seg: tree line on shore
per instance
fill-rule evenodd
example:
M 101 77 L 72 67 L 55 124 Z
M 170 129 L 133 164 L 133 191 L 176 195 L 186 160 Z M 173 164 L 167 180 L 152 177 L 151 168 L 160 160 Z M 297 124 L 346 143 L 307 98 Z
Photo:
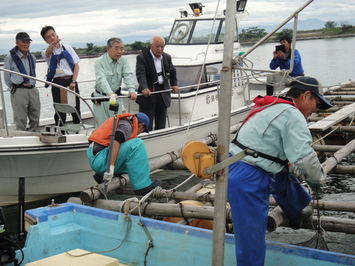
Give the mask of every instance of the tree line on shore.
M 333 37 L 341 37 L 345 35 L 355 35 L 355 26 L 350 25 L 346 22 L 340 22 L 339 25 L 334 21 L 327 21 L 322 29 L 299 31 L 297 31 L 297 39 L 314 38 L 318 38 L 326 36 Z M 239 39 L 240 43 L 253 43 L 268 34 L 264 29 L 256 27 L 248 27 L 250 28 L 244 29 L 239 33 Z M 102 54 L 106 52 L 106 46 L 97 46 L 92 43 L 87 43 L 87 48 L 77 48 L 73 47 L 76 52 L 80 57 L 84 57 L 97 56 Z M 149 41 L 146 42 L 136 41 L 131 44 L 125 44 L 125 54 L 132 54 L 139 53 L 143 47 L 149 46 Z M 293 34 L 293 29 L 287 28 L 279 32 L 276 32 L 269 41 L 278 41 L 281 36 L 289 36 L 291 39 Z M 41 50 L 36 52 L 30 52 L 38 59 L 42 59 Z M 2 54 L 4 55 L 0 55 L 0 62 L 3 61 L 7 54 Z

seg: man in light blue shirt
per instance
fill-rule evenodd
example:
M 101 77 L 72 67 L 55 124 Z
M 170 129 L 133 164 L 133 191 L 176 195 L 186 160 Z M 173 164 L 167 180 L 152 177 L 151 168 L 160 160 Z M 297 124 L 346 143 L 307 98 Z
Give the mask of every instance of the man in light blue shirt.
M 265 240 L 265 233 L 267 226 L 269 203 L 269 194 L 273 195 L 276 201 L 288 218 L 293 229 L 298 229 L 303 221 L 312 214 L 312 208 L 308 205 L 311 200 L 310 195 L 305 190 L 297 178 L 303 175 L 307 181 L 316 184 L 325 184 L 326 174 L 319 161 L 316 153 L 311 146 L 312 138 L 306 123 L 306 118 L 318 109 L 329 109 L 332 105 L 323 97 L 322 89 L 318 81 L 314 78 L 302 76 L 297 78 L 291 85 L 290 89 L 287 93 L 287 98 L 283 99 L 269 96 L 257 97 L 253 100 L 255 105 L 247 116 L 233 141 L 230 145 L 230 154 L 234 155 L 246 148 L 252 149 L 259 153 L 258 157 L 247 156 L 242 160 L 229 165 L 228 190 L 228 197 L 231 207 L 233 226 L 235 235 L 237 262 L 238 266 L 260 266 L 264 265 L 266 247 Z M 288 171 L 290 162 L 293 171 Z
M 107 41 L 107 52 L 95 61 L 95 73 L 96 77 L 95 92 L 93 93 L 93 97 L 114 96 L 117 98 L 117 103 L 119 107 L 118 113 L 122 113 L 122 101 L 117 97 L 120 93 L 120 88 L 123 79 L 126 86 L 131 100 L 135 100 L 137 97 L 133 80 L 133 74 L 127 61 L 124 57 L 122 57 L 124 50 L 122 41 L 118 38 L 112 38 Z M 109 101 L 95 101 L 93 109 L 99 125 L 114 114 L 114 111 L 109 110 Z

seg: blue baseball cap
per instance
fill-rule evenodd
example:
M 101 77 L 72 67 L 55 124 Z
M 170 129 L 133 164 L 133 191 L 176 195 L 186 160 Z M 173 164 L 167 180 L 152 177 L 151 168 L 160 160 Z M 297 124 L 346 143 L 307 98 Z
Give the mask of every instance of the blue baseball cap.
M 323 95 L 323 93 L 321 85 L 318 80 L 312 77 L 305 76 L 301 76 L 296 78 L 296 80 L 291 83 L 290 86 L 291 89 L 298 89 L 304 91 L 309 91 L 315 94 L 319 97 L 320 101 L 320 105 L 318 109 L 325 110 L 333 106 Z
M 144 113 L 143 113 L 140 112 L 135 114 L 139 123 L 143 123 L 145 126 L 145 130 L 143 131 L 149 133 L 149 130 L 148 130 L 150 122 L 149 117 Z

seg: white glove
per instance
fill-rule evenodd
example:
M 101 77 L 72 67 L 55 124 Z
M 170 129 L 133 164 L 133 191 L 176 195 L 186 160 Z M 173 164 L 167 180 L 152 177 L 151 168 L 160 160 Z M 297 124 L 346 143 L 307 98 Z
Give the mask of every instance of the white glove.
M 315 151 L 312 152 L 312 153 L 301 159 L 297 162 L 295 164 L 298 168 L 301 173 L 303 173 L 307 181 L 314 183 L 319 183 L 324 184 L 326 181 L 326 174 L 323 168 L 318 159 L 317 155 Z
M 296 165 L 292 164 L 290 165 L 289 166 L 289 174 L 294 177 L 300 180 L 304 180 L 305 178 L 303 174 L 304 173 L 301 173 L 299 169 Z
M 104 178 L 103 178 L 105 182 L 109 182 L 111 181 L 113 177 L 114 171 L 115 166 L 114 165 L 110 165 L 110 170 L 109 172 L 105 172 L 104 174 Z

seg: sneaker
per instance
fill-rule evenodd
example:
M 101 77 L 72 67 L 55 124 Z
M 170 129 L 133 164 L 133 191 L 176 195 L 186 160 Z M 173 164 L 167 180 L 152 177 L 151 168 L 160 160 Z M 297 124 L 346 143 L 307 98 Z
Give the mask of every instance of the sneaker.
M 295 230 L 299 229 L 302 224 L 304 221 L 305 220 L 312 215 L 313 211 L 311 206 L 306 206 L 294 219 L 290 220 L 290 226 Z
M 145 195 L 151 191 L 152 190 L 156 188 L 161 182 L 161 181 L 162 180 L 158 179 L 156 180 L 148 186 L 144 188 L 138 190 L 134 190 L 135 195 Z

